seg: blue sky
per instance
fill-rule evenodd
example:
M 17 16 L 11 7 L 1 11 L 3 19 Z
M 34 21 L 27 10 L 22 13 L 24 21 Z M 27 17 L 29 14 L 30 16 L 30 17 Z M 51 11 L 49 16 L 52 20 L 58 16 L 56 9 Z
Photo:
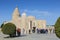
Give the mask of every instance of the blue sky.
M 46 20 L 48 26 L 49 25 L 54 25 L 57 19 L 60 15 L 60 0 L 0 0 L 0 24 L 1 24 L 5 21 L 10 21 L 12 19 L 12 15 L 14 10 L 16 7 L 17 5 L 18 7 L 21 15 L 24 11 L 25 11 L 28 17 L 30 15 L 37 17 L 35 18 L 41 20 Z

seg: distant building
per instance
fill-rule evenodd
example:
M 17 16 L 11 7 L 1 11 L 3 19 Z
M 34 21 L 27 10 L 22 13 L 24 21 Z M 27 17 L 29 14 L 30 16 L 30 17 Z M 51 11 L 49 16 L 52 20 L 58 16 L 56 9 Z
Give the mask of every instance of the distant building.
M 48 33 L 56 33 L 55 32 L 55 30 L 54 25 L 46 25 L 47 30 L 48 28 Z M 51 29 L 51 32 L 50 31 Z

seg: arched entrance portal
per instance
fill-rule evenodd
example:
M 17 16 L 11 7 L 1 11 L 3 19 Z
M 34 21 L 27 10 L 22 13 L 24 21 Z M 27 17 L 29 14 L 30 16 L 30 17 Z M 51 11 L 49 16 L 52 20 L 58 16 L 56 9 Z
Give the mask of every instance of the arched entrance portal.
M 35 24 L 34 22 L 30 21 L 30 27 L 29 31 L 31 34 L 31 32 L 35 33 L 36 29 Z

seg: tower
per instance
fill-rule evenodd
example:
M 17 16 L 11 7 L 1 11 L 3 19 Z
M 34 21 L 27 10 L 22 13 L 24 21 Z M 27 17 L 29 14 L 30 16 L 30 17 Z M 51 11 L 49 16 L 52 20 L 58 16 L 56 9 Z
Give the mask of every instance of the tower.
M 17 6 L 14 11 L 12 16 L 12 20 L 14 20 L 20 17 L 20 14 Z
M 16 7 L 13 13 L 12 18 L 12 22 L 15 24 L 17 28 L 20 28 L 21 20 L 20 14 L 18 8 L 19 7 Z
M 27 32 L 27 21 L 26 12 L 23 12 L 22 16 L 21 17 L 22 26 L 25 31 L 24 34 L 28 33 Z

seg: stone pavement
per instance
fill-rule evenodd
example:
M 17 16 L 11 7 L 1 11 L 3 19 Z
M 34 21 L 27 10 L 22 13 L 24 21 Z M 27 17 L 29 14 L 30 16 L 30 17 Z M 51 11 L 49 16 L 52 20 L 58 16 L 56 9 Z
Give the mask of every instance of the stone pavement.
M 0 40 L 60 40 L 59 38 L 57 38 L 55 34 L 40 34 L 34 33 L 26 35 L 24 35 L 20 37 L 8 38 L 3 38 L 7 36 L 8 35 L 5 35 L 0 32 Z

